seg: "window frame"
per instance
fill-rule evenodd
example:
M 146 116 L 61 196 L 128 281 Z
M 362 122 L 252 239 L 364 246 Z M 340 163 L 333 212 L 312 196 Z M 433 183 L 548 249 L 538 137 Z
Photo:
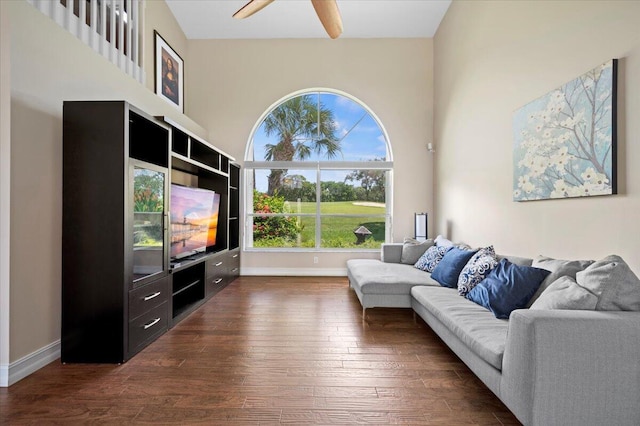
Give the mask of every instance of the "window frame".
M 385 243 L 392 241 L 393 211 L 393 156 L 390 141 L 386 130 L 377 115 L 364 103 L 350 94 L 335 89 L 325 88 L 312 88 L 297 91 L 283 97 L 274 103 L 261 115 L 252 128 L 246 147 L 243 171 L 244 175 L 244 218 L 243 251 L 257 252 L 376 252 L 380 249 L 350 248 L 333 248 L 321 246 L 322 239 L 321 226 L 322 217 L 338 216 L 343 217 L 372 217 L 385 219 Z M 277 107 L 290 99 L 301 96 L 328 94 L 342 96 L 356 103 L 366 111 L 376 123 L 384 136 L 386 151 L 386 161 L 381 161 L 258 161 L 254 161 L 254 136 L 266 118 Z M 322 172 L 332 170 L 385 170 L 385 214 L 355 214 L 321 213 L 321 178 Z M 254 170 L 272 170 L 275 169 L 300 170 L 316 170 L 316 213 L 268 213 L 254 214 L 253 209 Z M 254 216 L 265 217 L 282 217 L 286 216 L 303 217 L 315 217 L 315 247 L 253 247 L 253 220 Z

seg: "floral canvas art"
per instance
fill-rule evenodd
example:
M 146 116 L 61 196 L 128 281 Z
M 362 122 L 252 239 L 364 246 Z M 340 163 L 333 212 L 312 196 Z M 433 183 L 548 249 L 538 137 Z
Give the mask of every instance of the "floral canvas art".
M 520 201 L 616 194 L 616 78 L 617 60 L 612 59 L 517 110 L 513 118 L 514 146 L 513 200 Z

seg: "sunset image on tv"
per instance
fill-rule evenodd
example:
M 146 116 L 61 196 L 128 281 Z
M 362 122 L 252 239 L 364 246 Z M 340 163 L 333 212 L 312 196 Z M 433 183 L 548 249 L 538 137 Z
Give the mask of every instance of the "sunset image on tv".
M 173 258 L 179 258 L 205 251 L 208 244 L 211 224 L 214 223 L 217 227 L 218 217 L 218 209 L 214 207 L 214 200 L 220 196 L 212 191 L 175 185 L 171 186 L 170 219 L 171 241 L 170 255 Z
M 207 242 L 207 246 L 214 246 L 216 243 L 218 224 L 220 194 L 215 193 L 213 203 L 211 218 L 209 224 L 208 237 Z

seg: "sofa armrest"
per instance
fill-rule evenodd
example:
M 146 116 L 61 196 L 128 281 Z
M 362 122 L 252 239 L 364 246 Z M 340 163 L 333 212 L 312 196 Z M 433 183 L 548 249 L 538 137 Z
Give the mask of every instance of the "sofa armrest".
M 401 243 L 383 243 L 381 247 L 381 258 L 382 262 L 391 263 L 401 263 L 402 250 L 403 244 Z
M 599 425 L 603 424 L 640 425 L 640 312 L 541 310 L 518 310 L 511 313 L 503 363 L 500 397 L 525 425 Z

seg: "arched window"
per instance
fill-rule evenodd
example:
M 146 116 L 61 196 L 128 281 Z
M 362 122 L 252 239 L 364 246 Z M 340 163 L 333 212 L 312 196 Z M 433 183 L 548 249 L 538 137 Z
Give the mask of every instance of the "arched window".
M 245 248 L 259 250 L 354 250 L 379 249 L 381 243 L 391 240 L 391 184 L 393 164 L 391 148 L 384 128 L 373 112 L 356 98 L 340 91 L 328 89 L 310 89 L 294 93 L 274 103 L 258 120 L 252 131 L 245 155 L 246 211 Z

